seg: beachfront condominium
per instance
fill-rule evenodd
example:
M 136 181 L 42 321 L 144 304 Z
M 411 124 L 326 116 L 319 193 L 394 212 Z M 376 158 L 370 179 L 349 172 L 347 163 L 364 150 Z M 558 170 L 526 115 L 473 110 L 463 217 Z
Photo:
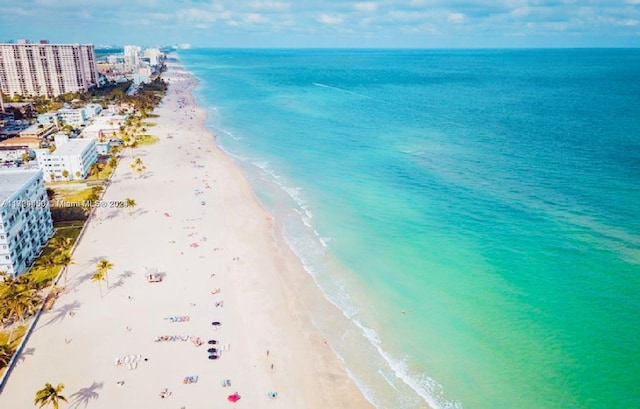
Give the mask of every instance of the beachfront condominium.
M 69 140 L 68 136 L 59 133 L 55 138 L 56 149 L 52 152 L 48 149 L 36 149 L 36 156 L 39 167 L 43 170 L 45 177 L 52 181 L 73 180 L 86 178 L 92 165 L 97 162 L 98 157 L 96 140 L 90 138 Z
M 53 225 L 42 171 L 38 170 L 10 169 L 12 170 L 0 170 L 0 270 L 14 277 L 25 272 L 37 257 L 41 250 L 53 233 Z
M 35 43 L 31 43 L 25 40 L 20 40 L 14 44 L 0 44 L 0 85 L 3 93 L 10 95 L 34 96 L 38 95 L 52 97 L 71 92 L 85 92 L 90 88 L 98 85 L 98 74 L 95 59 L 94 45 L 66 44 L 50 44 L 45 40 Z

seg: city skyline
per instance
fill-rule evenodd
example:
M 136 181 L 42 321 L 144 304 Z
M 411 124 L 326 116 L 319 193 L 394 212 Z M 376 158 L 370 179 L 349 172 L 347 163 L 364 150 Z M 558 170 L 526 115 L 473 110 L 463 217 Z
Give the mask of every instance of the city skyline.
M 47 39 L 54 43 L 90 43 L 98 45 L 114 45 L 135 44 L 154 46 L 188 43 L 195 47 L 270 47 L 439 48 L 616 47 L 640 47 L 640 0 L 624 0 L 591 2 L 581 5 L 572 0 L 455 0 L 307 1 L 303 3 L 267 0 L 218 1 L 198 0 L 115 0 L 110 2 L 90 4 L 81 0 L 26 0 L 20 3 L 0 0 L 0 43 L 25 38 L 35 41 Z

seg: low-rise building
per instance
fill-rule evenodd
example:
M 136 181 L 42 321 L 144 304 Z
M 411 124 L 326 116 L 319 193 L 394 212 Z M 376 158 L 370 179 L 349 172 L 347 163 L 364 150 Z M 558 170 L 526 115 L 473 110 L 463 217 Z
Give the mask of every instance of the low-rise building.
M 49 124 L 45 125 L 36 123 L 21 131 L 19 135 L 20 137 L 35 138 L 43 139 L 54 133 L 56 129 L 55 125 Z
M 2 141 L 0 141 L 0 147 L 4 146 L 15 147 L 22 147 L 26 146 L 31 149 L 37 149 L 41 147 L 43 140 L 39 138 L 27 137 L 13 137 Z
M 103 110 L 101 105 L 92 103 L 86 105 L 82 108 L 84 112 L 84 116 L 88 119 L 91 119 L 101 114 L 102 110 Z
M 101 116 L 94 118 L 91 124 L 84 128 L 82 132 L 82 135 L 87 138 L 100 139 L 106 138 L 107 139 L 113 138 L 119 135 L 121 127 L 125 125 L 126 116 L 118 115 L 112 115 L 110 116 Z
M 89 173 L 89 169 L 97 160 L 96 140 L 92 139 L 81 139 L 65 140 L 62 136 L 56 137 L 56 149 L 52 152 L 48 149 L 40 149 L 36 150 L 36 156 L 38 165 L 48 180 L 55 181 L 85 179 Z
M 4 271 L 14 277 L 25 272 L 37 257 L 41 250 L 53 233 L 53 224 L 42 171 L 38 170 L 10 169 L 12 170 L 0 170 L 0 271 Z
M 0 162 L 9 162 L 22 161 L 25 154 L 29 156 L 30 149 L 27 145 L 23 145 L 21 146 L 0 146 Z
M 97 154 L 100 156 L 107 156 L 111 153 L 111 148 L 113 145 L 111 141 L 98 141 L 97 143 L 96 141 L 96 146 Z
M 39 114 L 36 119 L 36 123 L 43 125 L 54 125 L 57 127 L 59 123 L 57 112 L 48 112 L 43 114 Z
M 83 124 L 84 124 L 88 117 L 86 117 L 85 112 L 82 108 L 78 108 L 74 109 L 70 108 L 63 108 L 57 111 L 58 120 L 66 125 L 70 125 L 74 127 L 78 127 Z

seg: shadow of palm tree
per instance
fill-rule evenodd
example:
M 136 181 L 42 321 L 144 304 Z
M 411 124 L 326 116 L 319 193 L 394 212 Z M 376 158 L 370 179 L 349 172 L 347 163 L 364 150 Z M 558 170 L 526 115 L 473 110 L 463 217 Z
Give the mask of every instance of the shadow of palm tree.
M 76 300 L 74 302 L 66 304 L 58 308 L 53 311 L 53 316 L 43 325 L 48 325 L 59 321 L 63 321 L 66 316 L 75 314 L 75 312 L 83 304 Z
M 27 356 L 33 356 L 35 352 L 35 348 L 31 347 L 23 349 L 18 358 L 18 362 L 21 363 L 25 361 Z
M 116 281 L 112 283 L 111 284 L 108 289 L 109 291 L 113 289 L 119 288 L 124 286 L 124 280 L 121 278 Z
M 106 214 L 105 220 L 110 220 L 115 218 L 119 216 L 120 215 L 120 211 L 118 210 L 113 210 Z
M 94 381 L 92 385 L 88 387 L 82 388 L 77 392 L 71 395 L 70 396 L 70 407 L 75 408 L 79 408 L 81 404 L 86 408 L 91 400 L 96 400 L 99 398 L 99 394 L 95 391 L 102 389 L 105 384 L 102 382 L 98 383 Z
M 127 270 L 117 276 L 118 280 L 113 283 L 110 287 L 110 289 L 113 288 L 119 288 L 125 285 L 125 280 L 134 276 L 134 275 L 133 271 Z

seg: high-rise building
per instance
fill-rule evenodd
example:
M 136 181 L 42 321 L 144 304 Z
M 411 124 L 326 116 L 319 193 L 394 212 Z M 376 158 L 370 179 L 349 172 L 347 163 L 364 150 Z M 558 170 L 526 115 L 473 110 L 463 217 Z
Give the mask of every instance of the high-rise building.
M 16 44 L 0 44 L 0 84 L 2 92 L 11 96 L 16 95 L 39 95 L 51 97 L 70 92 L 83 92 L 94 86 L 98 86 L 98 74 L 95 59 L 94 45 L 66 44 L 49 44 L 45 39 L 36 44 L 21 40 Z
M 133 45 L 124 45 L 124 53 L 125 69 L 130 70 L 134 69 L 138 67 L 140 61 L 139 56 L 140 50 L 141 52 L 141 47 Z
M 42 171 L 17 169 L 15 170 L 0 170 L 0 270 L 14 276 L 21 274 L 31 265 L 53 233 L 53 224 Z

